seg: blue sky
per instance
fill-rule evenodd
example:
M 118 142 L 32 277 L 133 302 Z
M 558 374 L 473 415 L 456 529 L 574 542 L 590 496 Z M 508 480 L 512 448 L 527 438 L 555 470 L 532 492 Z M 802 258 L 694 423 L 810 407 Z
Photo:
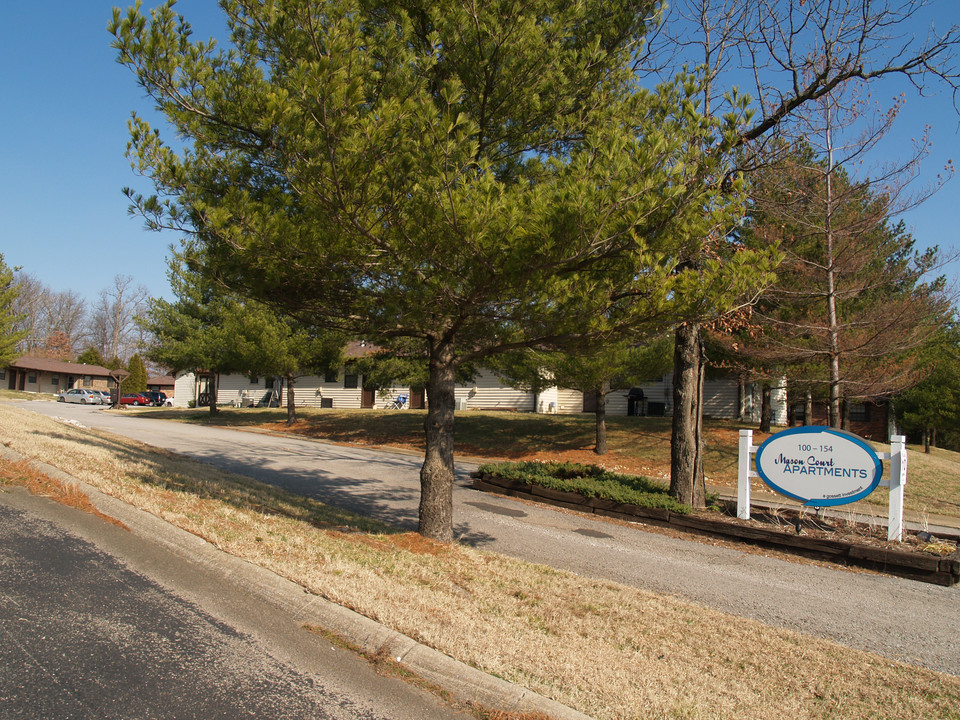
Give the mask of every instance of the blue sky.
M 130 72 L 116 63 L 107 28 L 113 5 L 128 6 L 108 0 L 33 0 L 5 3 L 0 38 L 3 110 L 0 114 L 0 250 L 8 265 L 19 265 L 56 291 L 72 290 L 91 300 L 119 274 L 130 275 L 156 296 L 169 296 L 165 263 L 169 245 L 179 242 L 176 234 L 145 232 L 139 218 L 129 216 L 122 188 L 131 185 L 147 191 L 150 187 L 134 175 L 124 154 L 127 138 L 126 123 L 132 109 L 144 113 L 149 107 Z M 960 127 L 947 93 L 930 98 L 909 97 L 896 129 L 882 148 L 894 156 L 929 123 L 932 127 L 933 151 L 923 167 L 926 180 L 935 177 L 949 157 L 960 163 Z M 960 178 L 955 178 L 927 203 L 904 217 L 921 246 L 960 247 Z M 222 23 L 215 0 L 179 0 L 178 9 L 194 26 L 198 38 L 220 33 Z M 939 12 L 954 15 L 937 19 L 938 26 L 957 21 L 954 0 L 938 3 Z M 891 86 L 878 89 L 878 100 L 898 89 Z M 158 3 L 147 0 L 148 9 Z

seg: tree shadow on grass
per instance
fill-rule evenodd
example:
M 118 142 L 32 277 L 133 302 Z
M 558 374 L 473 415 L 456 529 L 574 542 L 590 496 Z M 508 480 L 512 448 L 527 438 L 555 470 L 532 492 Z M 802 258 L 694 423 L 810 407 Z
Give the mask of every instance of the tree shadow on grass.
M 304 408 L 297 411 L 299 420 L 294 427 L 286 427 L 286 411 L 281 409 L 243 409 L 225 408 L 212 417 L 204 410 L 160 409 L 143 413 L 143 417 L 178 420 L 206 425 L 241 428 L 261 426 L 266 430 L 358 446 L 401 447 L 420 452 L 425 450 L 423 426 L 427 411 L 343 410 Z M 590 453 L 595 445 L 596 420 L 593 414 L 548 415 L 522 412 L 468 410 L 457 412 L 455 420 L 455 442 L 457 454 L 493 460 L 520 460 L 569 453 Z M 606 418 L 609 454 L 582 461 L 611 465 L 639 465 L 666 473 L 670 465 L 671 418 L 667 417 L 613 416 Z M 713 483 L 735 483 L 738 458 L 735 434 L 741 424 L 707 419 L 705 438 L 706 473 Z
M 145 485 L 193 495 L 201 499 L 214 499 L 239 509 L 256 511 L 268 516 L 281 516 L 300 520 L 323 529 L 349 529 L 382 534 L 409 532 L 417 530 L 417 508 L 419 501 L 419 458 L 367 451 L 359 462 L 366 472 L 346 475 L 333 466 L 356 467 L 358 462 L 356 451 L 350 448 L 302 443 L 305 447 L 268 447 L 269 442 L 247 447 L 239 443 L 180 454 L 128 441 L 120 441 L 98 431 L 84 431 L 83 443 L 97 447 L 113 455 L 123 464 L 129 466 L 131 479 Z M 464 522 L 454 529 L 457 536 L 469 535 L 482 542 L 488 538 L 480 537 Z M 48 438 L 77 443 L 78 438 L 62 433 L 44 433 Z M 467 483 L 464 474 L 459 482 Z

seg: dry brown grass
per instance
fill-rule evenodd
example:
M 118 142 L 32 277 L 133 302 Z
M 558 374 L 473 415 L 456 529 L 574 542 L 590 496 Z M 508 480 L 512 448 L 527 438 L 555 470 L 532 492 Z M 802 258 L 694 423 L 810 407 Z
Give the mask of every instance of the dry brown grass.
M 960 678 L 935 673 L 656 594 L 458 546 L 438 545 L 220 471 L 131 443 L 0 405 L 0 440 L 24 455 L 40 457 L 110 494 L 144 508 L 231 553 L 268 568 L 323 596 L 481 669 L 530 688 L 602 720 L 634 718 L 960 718 Z
M 101 512 L 91 503 L 88 496 L 74 483 L 63 483 L 37 470 L 27 461 L 18 461 L 12 462 L 0 459 L 0 487 L 7 485 L 17 485 L 25 488 L 32 494 L 49 498 L 59 503 L 94 515 L 110 523 L 129 530 L 124 523 Z

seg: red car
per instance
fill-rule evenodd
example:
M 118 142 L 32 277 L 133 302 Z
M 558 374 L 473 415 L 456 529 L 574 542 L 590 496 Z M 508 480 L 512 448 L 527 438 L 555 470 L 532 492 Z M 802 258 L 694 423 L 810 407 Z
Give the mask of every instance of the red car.
M 125 394 L 120 397 L 120 405 L 148 406 L 152 404 L 149 398 L 139 393 L 134 393 L 132 394 Z

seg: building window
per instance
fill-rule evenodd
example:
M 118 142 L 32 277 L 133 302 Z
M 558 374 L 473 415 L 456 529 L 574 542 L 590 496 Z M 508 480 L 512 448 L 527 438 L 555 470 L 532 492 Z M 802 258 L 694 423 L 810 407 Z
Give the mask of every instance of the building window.
M 356 389 L 358 386 L 358 374 L 345 374 L 344 379 L 344 389 Z
M 329 371 L 325 373 L 324 380 L 325 383 L 336 383 L 339 375 L 338 371 Z
M 806 408 L 805 403 L 796 403 L 791 406 L 791 412 L 793 421 L 803 424 L 805 420 Z
M 869 405 L 862 403 L 850 403 L 849 416 L 850 421 L 861 422 L 869 422 L 870 418 Z
M 59 387 L 59 377 L 56 375 L 52 375 L 50 381 L 51 385 L 55 387 Z
M 257 385 L 259 381 L 259 376 L 253 375 L 249 375 L 249 380 L 251 385 Z
M 34 374 L 30 374 L 29 373 L 27 382 L 31 384 L 35 384 L 37 381 L 37 377 L 35 373 Z
M 2 380 L 6 379 L 6 373 L 5 369 L 0 369 L 0 380 Z
M 86 375 L 88 376 L 84 376 L 83 382 L 83 386 L 86 387 L 91 387 L 92 385 L 92 376 Z

